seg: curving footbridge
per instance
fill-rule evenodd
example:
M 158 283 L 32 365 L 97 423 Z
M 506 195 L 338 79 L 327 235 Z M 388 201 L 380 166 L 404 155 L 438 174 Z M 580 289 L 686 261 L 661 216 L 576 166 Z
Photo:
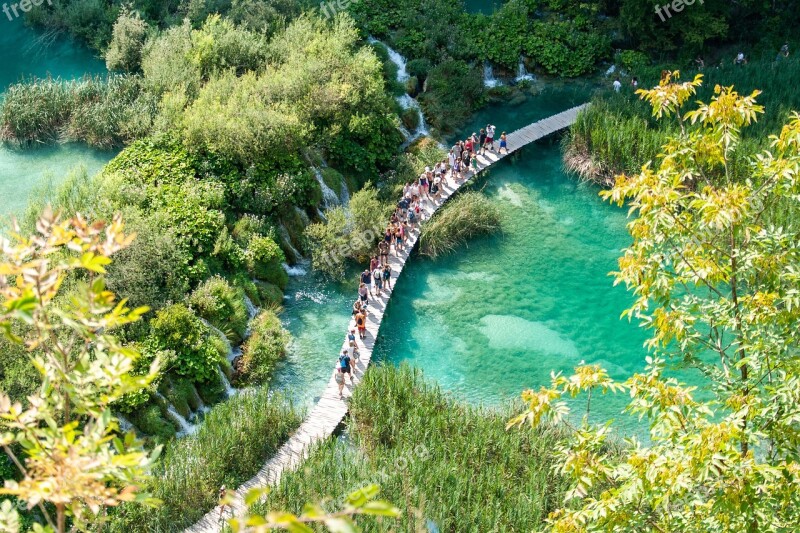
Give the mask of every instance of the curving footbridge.
M 222 509 L 218 507 L 209 512 L 193 526 L 184 531 L 188 533 L 216 533 L 222 530 L 227 518 L 243 514 L 247 510 L 242 497 L 251 489 L 276 485 L 284 472 L 294 470 L 302 462 L 313 445 L 330 437 L 345 417 L 348 411 L 347 400 L 352 394 L 352 389 L 359 384 L 370 363 L 374 347 L 386 308 L 391 297 L 392 289 L 379 298 L 374 298 L 370 301 L 366 340 L 358 340 L 360 356 L 353 370 L 354 385 L 345 387 L 344 400 L 339 398 L 338 387 L 334 379 L 335 368 L 332 369 L 331 377 L 318 402 L 298 429 L 273 457 L 266 462 L 258 473 L 235 491 L 232 504 Z M 474 174 L 470 173 L 460 184 L 449 176 L 444 180 L 440 203 L 436 205 L 425 204 L 423 220 L 427 220 L 450 198 L 473 177 L 501 159 L 533 142 L 572 125 L 578 114 L 589 104 L 583 104 L 526 126 L 507 135 L 508 154 L 490 153 L 478 156 L 478 171 Z M 389 259 L 394 287 L 419 237 L 419 226 L 410 232 L 405 248 L 399 255 L 390 255 Z M 356 327 L 352 319 L 345 334 Z M 330 354 L 333 362 L 336 358 L 340 352 Z M 348 347 L 345 339 L 343 349 Z M 499 146 L 499 138 L 494 142 Z

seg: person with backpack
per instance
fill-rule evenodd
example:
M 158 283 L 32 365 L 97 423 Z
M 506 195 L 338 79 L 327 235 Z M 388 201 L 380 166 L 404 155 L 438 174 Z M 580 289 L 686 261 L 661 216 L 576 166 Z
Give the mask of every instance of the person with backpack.
M 351 368 L 351 359 L 348 353 L 348 350 L 344 349 L 338 359 L 340 373 L 349 376 L 352 384 L 353 378 Z
M 391 268 L 387 263 L 383 268 L 382 276 L 383 278 L 383 283 L 387 290 L 392 290 L 391 279 Z
M 371 273 L 370 269 L 366 269 L 362 273 L 360 277 L 360 281 L 362 285 L 366 286 L 367 292 L 372 296 L 371 283 Z M 366 301 L 366 297 L 362 297 L 362 300 Z
M 485 149 L 484 149 L 487 137 L 486 129 L 482 128 L 480 130 L 478 151 L 481 155 L 485 153 Z

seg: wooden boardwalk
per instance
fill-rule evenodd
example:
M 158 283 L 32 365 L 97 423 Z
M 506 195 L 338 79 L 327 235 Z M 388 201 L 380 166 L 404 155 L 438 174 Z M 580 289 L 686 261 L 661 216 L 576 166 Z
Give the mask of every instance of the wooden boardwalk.
M 225 519 L 242 515 L 246 509 L 242 498 L 248 490 L 277 484 L 283 473 L 296 469 L 306 456 L 312 445 L 329 437 L 344 419 L 348 411 L 347 400 L 361 380 L 370 363 L 374 346 L 392 290 L 380 297 L 370 299 L 366 339 L 358 342 L 360 357 L 353 370 L 353 385 L 346 384 L 344 394 L 345 400 L 339 399 L 338 387 L 334 379 L 336 362 L 341 351 L 331 354 L 332 370 L 331 377 L 321 397 L 299 428 L 271 459 L 267 461 L 256 475 L 237 489 L 234 495 L 234 504 L 222 510 L 218 507 L 209 512 L 198 522 L 185 531 L 189 533 L 218 533 L 225 523 Z M 584 104 L 529 125 L 507 135 L 508 154 L 512 153 L 530 143 L 572 125 L 578 113 L 588 104 Z M 405 248 L 399 255 L 390 254 L 389 262 L 392 270 L 392 287 L 396 284 L 405 264 L 419 237 L 419 227 L 410 232 Z M 463 182 L 456 183 L 450 176 L 445 180 L 440 202 L 436 206 L 429 202 L 424 203 L 423 224 L 450 198 L 474 176 L 471 172 Z M 478 173 L 507 156 L 491 152 L 484 156 L 478 155 Z M 355 329 L 355 323 L 352 319 L 345 333 L 342 350 L 348 347 L 346 336 L 350 329 Z M 499 135 L 495 142 L 499 148 Z

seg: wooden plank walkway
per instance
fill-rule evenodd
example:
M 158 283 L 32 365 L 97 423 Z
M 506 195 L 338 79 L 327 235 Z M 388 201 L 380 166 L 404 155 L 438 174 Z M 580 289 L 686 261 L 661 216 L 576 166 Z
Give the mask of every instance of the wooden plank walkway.
M 342 422 L 348 411 L 347 400 L 351 397 L 354 387 L 360 383 L 371 361 L 374 346 L 392 291 L 388 290 L 380 298 L 370 298 L 366 340 L 358 340 L 360 357 L 353 370 L 353 385 L 347 384 L 344 391 L 344 400 L 339 399 L 338 387 L 334 380 L 336 361 L 340 352 L 330 354 L 333 368 L 330 379 L 318 402 L 298 429 L 270 460 L 266 462 L 258 473 L 235 491 L 233 504 L 222 510 L 218 507 L 209 512 L 198 522 L 186 530 L 187 533 L 216 533 L 221 531 L 226 519 L 235 516 L 240 516 L 246 511 L 243 499 L 248 490 L 278 484 L 283 473 L 297 468 L 307 455 L 312 445 L 331 436 L 338 425 Z M 528 144 L 569 126 L 573 124 L 579 112 L 589 104 L 584 104 L 529 125 L 507 135 L 508 155 Z M 410 232 L 404 251 L 396 255 L 391 253 L 389 262 L 392 270 L 392 288 L 396 284 L 405 264 L 419 237 L 419 226 Z M 449 176 L 444 182 L 441 200 L 437 206 L 425 201 L 422 223 L 427 220 L 463 186 L 473 178 L 472 172 L 459 184 Z M 484 156 L 478 155 L 478 173 L 507 156 L 491 152 Z M 352 319 L 345 334 L 356 327 Z M 342 350 L 349 346 L 345 339 Z M 499 137 L 494 141 L 499 148 Z

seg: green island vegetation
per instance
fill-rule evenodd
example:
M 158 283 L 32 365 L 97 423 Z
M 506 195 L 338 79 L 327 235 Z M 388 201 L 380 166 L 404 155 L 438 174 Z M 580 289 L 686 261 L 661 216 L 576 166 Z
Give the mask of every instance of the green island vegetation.
M 613 277 L 634 295 L 624 315 L 648 330 L 646 369 L 619 380 L 600 365 L 581 365 L 498 410 L 472 406 L 455 399 L 408 366 L 371 367 L 350 400 L 346 434 L 315 447 L 301 468 L 284 476 L 277 487 L 247 495 L 251 523 L 232 522 L 234 529 L 349 530 L 382 531 L 794 531 L 800 521 L 797 352 L 800 332 L 798 216 L 800 157 L 800 65 L 791 31 L 800 21 L 800 12 L 789 0 L 705 0 L 663 17 L 641 0 L 507 0 L 488 13 L 471 13 L 457 0 L 362 0 L 330 18 L 307 0 L 132 0 L 63 0 L 29 5 L 24 18 L 48 39 L 65 32 L 103 56 L 110 73 L 76 79 L 26 78 L 5 88 L 0 106 L 0 142 L 14 150 L 71 142 L 119 152 L 97 176 L 75 170 L 57 187 L 41 187 L 0 242 L 0 463 L 0 531 L 181 531 L 218 504 L 220 486 L 233 489 L 252 477 L 300 425 L 306 412 L 271 386 L 292 338 L 280 317 L 291 266 L 309 258 L 311 268 L 338 282 L 372 255 L 404 186 L 448 154 L 437 141 L 456 134 L 485 106 L 524 101 L 552 80 L 585 78 L 602 87 L 562 141 L 565 167 L 581 178 L 603 184 L 603 199 L 630 209 L 631 240 Z M 419 253 L 436 259 L 500 228 L 503 211 L 479 190 L 459 194 L 422 227 Z M 647 437 L 620 440 L 611 427 L 588 416 L 601 393 L 629 396 L 627 414 L 639 417 Z M 699 390 L 671 376 L 672 365 L 699 370 L 707 384 Z
M 420 253 L 433 258 L 446 253 L 452 253 L 470 240 L 478 236 L 490 234 L 500 229 L 502 216 L 500 209 L 481 193 L 469 191 L 462 193 L 441 209 L 430 222 L 423 226 L 420 237 Z

